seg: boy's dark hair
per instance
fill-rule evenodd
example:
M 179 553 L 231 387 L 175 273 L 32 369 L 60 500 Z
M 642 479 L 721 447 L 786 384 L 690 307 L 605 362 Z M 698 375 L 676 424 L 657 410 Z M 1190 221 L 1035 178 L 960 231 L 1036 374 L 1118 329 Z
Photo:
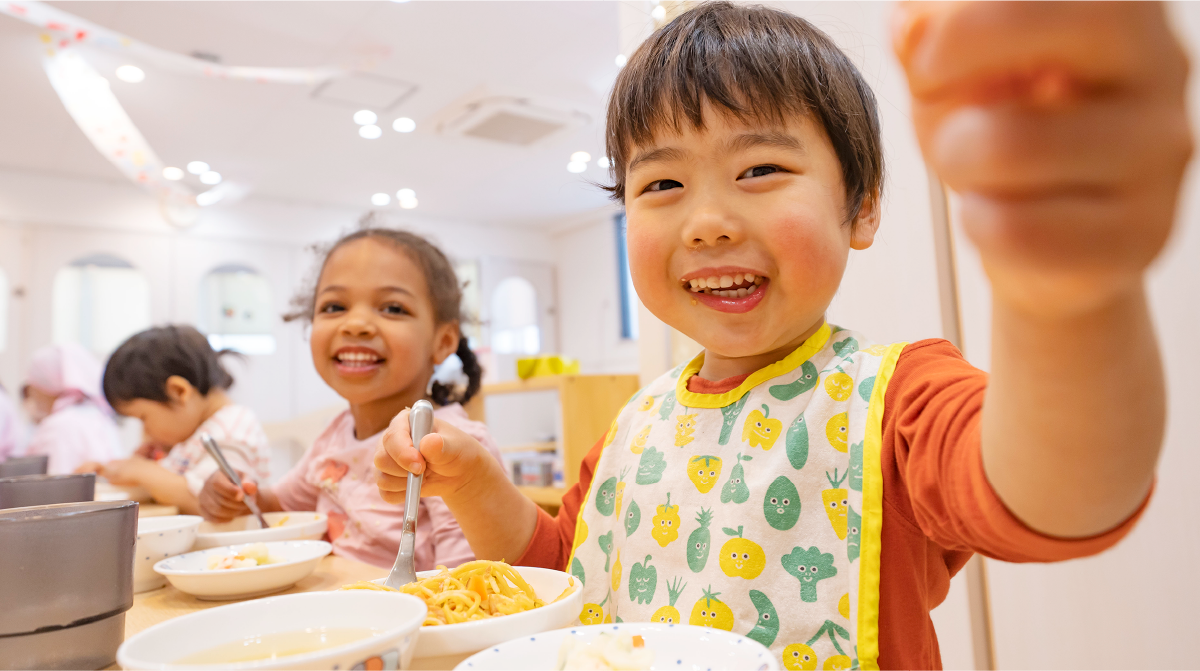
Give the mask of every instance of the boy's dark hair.
M 684 120 L 697 130 L 703 129 L 702 108 L 706 102 L 740 120 L 783 125 L 789 116 L 807 115 L 821 125 L 830 140 L 841 164 L 846 196 L 846 221 L 853 222 L 865 199 L 881 194 L 883 163 L 876 99 L 856 67 L 826 34 L 801 17 L 767 7 L 707 1 L 681 15 L 649 37 L 634 53 L 616 79 L 607 110 L 606 149 L 615 183 L 609 190 L 615 199 L 623 201 L 631 148 L 652 141 L 656 130 L 681 131 Z
M 371 226 L 372 216 L 363 219 L 365 227 L 343 236 L 330 245 L 315 247 L 321 261 L 309 285 L 291 300 L 293 311 L 283 316 L 285 321 L 302 320 L 311 322 L 314 314 L 317 284 L 326 263 L 334 251 L 347 244 L 362 239 L 371 238 L 390 243 L 404 252 L 420 267 L 425 278 L 434 312 L 435 323 L 462 322 L 461 306 L 462 292 L 458 278 L 449 260 L 439 248 L 420 235 L 408 231 Z M 433 382 L 431 392 L 432 400 L 439 405 L 468 402 L 480 389 L 483 370 L 462 331 L 456 353 L 462 364 L 462 370 L 469 380 L 466 388 L 458 394 L 452 385 Z
M 204 335 L 189 325 L 169 325 L 148 329 L 132 336 L 119 346 L 106 363 L 103 379 L 103 391 L 109 404 L 115 407 L 121 403 L 142 399 L 166 403 L 170 400 L 166 393 L 166 380 L 174 375 L 184 378 L 204 396 L 214 389 L 228 389 L 235 381 L 219 362 L 219 357 L 233 352 L 226 350 L 215 352 Z

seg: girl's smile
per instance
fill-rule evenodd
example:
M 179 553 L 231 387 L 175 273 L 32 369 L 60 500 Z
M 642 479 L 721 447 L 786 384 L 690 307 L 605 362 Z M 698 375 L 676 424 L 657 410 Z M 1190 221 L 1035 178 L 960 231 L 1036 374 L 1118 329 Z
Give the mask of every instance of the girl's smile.
M 347 377 L 364 377 L 376 374 L 386 364 L 387 359 L 371 348 L 360 346 L 347 346 L 338 348 L 333 357 L 337 374 Z

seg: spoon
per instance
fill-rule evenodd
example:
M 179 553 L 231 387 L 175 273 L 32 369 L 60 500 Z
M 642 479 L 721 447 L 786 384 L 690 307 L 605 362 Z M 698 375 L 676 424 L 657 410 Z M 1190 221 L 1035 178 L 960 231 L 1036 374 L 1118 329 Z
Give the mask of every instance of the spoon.
M 397 590 L 403 585 L 416 581 L 414 561 L 415 533 L 423 474 L 414 474 L 410 472 L 407 479 L 403 528 L 399 550 L 395 563 L 384 585 Z M 419 449 L 420 440 L 431 431 L 433 417 L 433 407 L 427 400 L 420 400 L 415 403 L 410 413 L 409 419 L 411 430 L 412 444 Z
M 221 470 L 238 489 L 242 489 L 242 482 L 236 471 L 228 463 L 216 441 L 208 433 L 200 433 L 200 439 L 206 450 L 218 465 Z M 244 502 L 257 519 L 262 529 L 268 529 L 269 525 L 252 497 L 246 496 Z

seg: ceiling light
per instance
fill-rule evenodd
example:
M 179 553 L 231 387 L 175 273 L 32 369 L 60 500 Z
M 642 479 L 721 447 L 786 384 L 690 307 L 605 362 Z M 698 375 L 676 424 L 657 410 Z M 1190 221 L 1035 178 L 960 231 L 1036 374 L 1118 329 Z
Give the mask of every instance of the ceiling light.
M 145 74 L 143 70 L 133 65 L 124 65 L 117 68 L 115 72 L 118 79 L 128 83 L 141 83 L 145 78 Z
M 177 181 L 183 178 L 185 174 L 184 171 L 176 167 L 165 167 L 162 172 L 164 178 L 171 181 Z
M 603 156 L 597 159 L 597 164 L 599 168 L 606 169 L 612 165 L 608 157 Z
M 656 5 L 651 12 L 652 18 L 657 21 L 661 21 L 665 19 L 666 15 L 666 8 L 661 5 Z
M 219 173 L 210 170 L 201 174 L 198 179 L 204 184 L 209 185 L 214 185 L 218 184 L 222 181 L 222 177 Z
M 399 200 L 415 199 L 415 192 L 413 189 L 405 188 L 397 191 L 396 198 Z
M 413 209 L 417 207 L 418 203 L 417 199 L 414 197 L 400 200 L 399 203 L 400 207 L 404 209 Z
M 366 139 L 378 139 L 382 134 L 382 130 L 379 126 L 373 125 L 365 125 L 360 127 L 359 132 L 360 136 Z
M 390 196 L 386 193 L 376 193 L 371 196 L 372 204 L 380 207 L 388 205 L 390 202 Z
M 591 157 L 589 153 L 584 151 L 577 151 L 572 154 L 570 158 L 570 162 L 577 162 L 586 163 L 590 161 Z
M 416 124 L 413 119 L 405 117 L 400 117 L 395 120 L 392 126 L 395 131 L 403 133 L 408 133 L 416 129 Z
M 356 112 L 353 117 L 354 122 L 359 125 L 362 126 L 373 124 L 377 121 L 378 117 L 373 111 L 364 109 Z
M 624 67 L 627 62 L 627 57 L 623 54 L 618 54 L 615 58 L 615 63 L 618 68 Z
M 576 161 L 570 161 L 567 166 L 567 170 L 572 173 L 581 173 L 585 171 L 587 167 L 587 163 Z
M 187 164 L 187 171 L 194 175 L 198 175 L 210 171 L 210 165 L 202 161 L 192 161 Z

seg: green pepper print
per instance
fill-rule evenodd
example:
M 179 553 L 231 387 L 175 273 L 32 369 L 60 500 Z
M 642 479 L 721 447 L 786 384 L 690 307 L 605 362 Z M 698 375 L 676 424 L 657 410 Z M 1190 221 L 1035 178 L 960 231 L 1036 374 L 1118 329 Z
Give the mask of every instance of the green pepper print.
M 749 394 L 745 394 L 736 402 L 721 408 L 722 418 L 722 427 L 719 437 L 718 445 L 726 445 L 731 436 L 732 432 L 737 420 L 749 397 Z
M 674 409 L 676 404 L 676 391 L 673 389 L 664 396 L 660 406 L 659 413 L 660 420 L 665 421 L 669 419 L 671 413 Z
M 793 468 L 802 469 L 806 464 L 809 448 L 809 437 L 805 417 L 803 412 L 793 421 L 788 430 L 785 437 L 786 454 Z
M 597 541 L 600 548 L 604 553 L 606 557 L 606 562 L 604 568 L 605 573 L 610 571 L 610 562 L 613 545 L 613 533 L 610 529 L 610 531 L 598 537 Z
M 650 565 L 651 556 L 647 555 L 643 563 L 636 563 L 630 568 L 629 591 L 630 600 L 643 604 L 650 603 L 656 590 L 657 580 L 657 569 Z
M 659 482 L 667 465 L 662 454 L 653 446 L 645 449 L 641 455 L 635 480 L 636 484 L 643 485 L 654 484 Z M 614 496 L 615 494 L 615 482 L 614 484 Z
M 833 343 L 832 350 L 838 355 L 842 357 L 848 357 L 858 351 L 859 347 L 857 340 L 851 336 L 839 342 Z
M 802 601 L 811 603 L 817 601 L 817 585 L 819 581 L 835 576 L 837 572 L 832 553 L 823 553 L 815 546 L 805 550 L 800 547 L 794 547 L 792 552 L 782 557 L 781 562 L 784 569 L 800 581 Z
M 769 599 L 764 593 L 757 590 L 750 590 L 749 595 L 752 602 L 759 613 L 755 625 L 745 636 L 768 647 L 772 645 L 779 633 L 780 627 L 778 613 Z
M 611 477 L 600 485 L 595 498 L 595 507 L 601 515 L 608 516 L 613 514 L 615 506 L 617 477 Z
M 570 573 L 580 580 L 581 584 L 586 585 L 586 580 L 584 568 L 578 557 L 574 557 L 572 560 Z
M 804 361 L 801 366 L 801 375 L 792 383 L 770 386 L 769 391 L 772 396 L 781 401 L 788 401 L 816 387 L 819 377 L 815 364 L 810 361 Z
M 801 504 L 798 491 L 794 484 L 787 478 L 779 475 L 769 486 L 765 496 L 763 505 L 765 518 L 771 527 L 778 530 L 787 530 L 792 528 L 797 522 L 801 512 Z
M 848 487 L 852 490 L 862 492 L 863 467 L 864 463 L 863 458 L 864 442 L 860 441 L 861 442 L 850 445 L 849 455 Z
M 688 566 L 693 572 L 698 573 L 703 570 L 709 557 L 709 546 L 711 542 L 711 533 L 709 529 L 713 516 L 711 509 L 701 508 L 696 520 L 700 526 L 689 534 L 686 550 Z
M 860 557 L 861 534 L 862 519 L 860 514 L 853 510 L 852 506 L 847 506 L 848 516 L 847 552 L 850 563 L 856 560 Z
M 744 469 L 740 462 L 752 460 L 751 456 L 744 456 L 739 453 L 737 456 L 737 462 L 731 470 L 730 475 L 726 482 L 722 487 L 720 499 L 722 503 L 728 503 L 731 501 L 738 504 L 746 502 L 749 497 L 749 491 L 748 487 L 744 481 L 745 477 Z
M 640 508 L 636 501 L 631 501 L 626 513 L 624 523 L 627 537 L 632 536 L 639 526 L 641 517 Z

